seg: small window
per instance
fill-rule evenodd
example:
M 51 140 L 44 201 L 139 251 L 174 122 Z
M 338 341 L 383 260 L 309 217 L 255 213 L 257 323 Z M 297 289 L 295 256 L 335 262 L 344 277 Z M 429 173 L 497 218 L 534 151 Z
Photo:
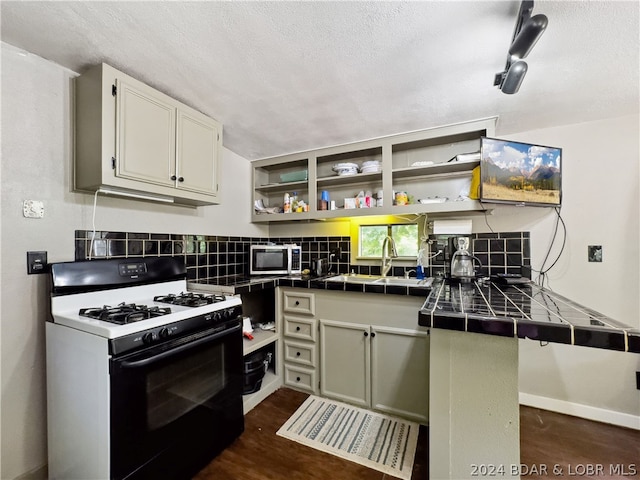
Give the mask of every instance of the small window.
M 391 236 L 395 242 L 397 251 L 399 257 L 417 257 L 419 242 L 417 224 L 399 224 L 397 225 L 364 225 L 360 226 L 359 244 L 359 257 L 367 257 L 380 258 L 382 251 L 382 244 L 386 236 Z

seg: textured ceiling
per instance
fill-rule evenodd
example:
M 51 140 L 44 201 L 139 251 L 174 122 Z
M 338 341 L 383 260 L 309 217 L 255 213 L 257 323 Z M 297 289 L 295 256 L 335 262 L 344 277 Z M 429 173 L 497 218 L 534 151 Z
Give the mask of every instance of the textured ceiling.
M 506 95 L 493 86 L 493 75 L 504 68 L 520 2 L 509 1 L 337 2 L 93 2 L 0 2 L 1 40 L 80 73 L 92 65 L 104 61 L 221 121 L 225 127 L 224 145 L 249 160 L 485 117 L 499 115 L 498 133 L 502 134 L 639 112 L 640 30 L 638 1 L 536 1 L 533 13 L 544 13 L 550 19 L 547 30 L 526 60 L 530 68 L 518 94 Z

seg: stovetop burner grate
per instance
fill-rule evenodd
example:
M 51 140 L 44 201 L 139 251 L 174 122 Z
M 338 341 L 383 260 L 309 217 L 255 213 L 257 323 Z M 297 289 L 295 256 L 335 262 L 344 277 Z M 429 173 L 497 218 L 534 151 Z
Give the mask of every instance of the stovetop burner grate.
M 170 307 L 164 307 L 128 304 L 124 302 L 114 307 L 109 306 L 86 308 L 80 310 L 78 315 L 117 324 L 127 324 L 172 313 Z
M 212 304 L 224 301 L 227 299 L 222 295 L 211 295 L 189 292 L 185 293 L 164 295 L 153 297 L 155 302 L 172 304 L 181 306 L 196 307 Z

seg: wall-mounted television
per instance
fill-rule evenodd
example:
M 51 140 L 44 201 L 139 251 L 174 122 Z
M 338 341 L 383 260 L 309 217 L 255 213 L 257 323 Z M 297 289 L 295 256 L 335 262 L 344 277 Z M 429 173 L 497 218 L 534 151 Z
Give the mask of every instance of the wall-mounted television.
M 542 206 L 556 207 L 561 205 L 561 179 L 562 173 L 561 166 L 562 148 L 544 146 L 484 137 L 481 140 L 480 184 L 480 201 L 521 205 Z

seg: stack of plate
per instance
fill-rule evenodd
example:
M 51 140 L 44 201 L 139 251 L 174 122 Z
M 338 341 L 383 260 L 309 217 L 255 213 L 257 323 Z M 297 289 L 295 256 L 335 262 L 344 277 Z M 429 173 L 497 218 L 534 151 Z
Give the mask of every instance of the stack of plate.
M 354 175 L 358 173 L 358 165 L 354 163 L 345 163 L 341 163 L 335 164 L 331 169 L 339 175 L 339 176 Z
M 377 173 L 381 172 L 382 166 L 380 161 L 376 160 L 371 160 L 373 161 L 367 161 L 363 162 L 361 170 L 362 173 Z

